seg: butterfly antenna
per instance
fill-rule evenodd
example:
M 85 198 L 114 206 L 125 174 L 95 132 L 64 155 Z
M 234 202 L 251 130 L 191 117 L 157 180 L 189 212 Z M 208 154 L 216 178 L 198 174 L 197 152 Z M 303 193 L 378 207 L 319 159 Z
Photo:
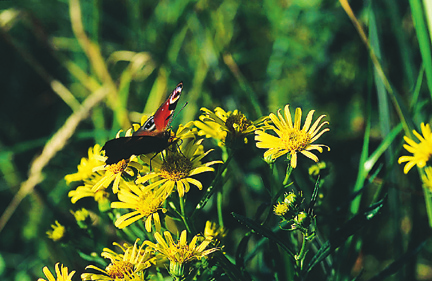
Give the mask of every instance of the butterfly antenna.
M 174 144 L 177 149 L 178 153 L 179 151 L 181 155 L 182 154 L 186 159 L 186 157 L 181 150 L 181 149 L 180 147 L 183 142 L 183 141 L 184 140 L 181 139 L 177 140 Z
M 163 156 L 162 152 L 158 152 L 159 153 L 155 153 L 150 159 L 149 164 L 149 168 L 151 172 L 152 170 L 152 160 L 160 153 L 161 153 L 162 157 L 163 157 Z
M 188 102 L 184 102 L 186 103 L 183 105 L 181 109 L 176 112 L 173 112 L 176 114 L 172 116 L 172 119 L 175 119 L 182 110 L 187 106 Z

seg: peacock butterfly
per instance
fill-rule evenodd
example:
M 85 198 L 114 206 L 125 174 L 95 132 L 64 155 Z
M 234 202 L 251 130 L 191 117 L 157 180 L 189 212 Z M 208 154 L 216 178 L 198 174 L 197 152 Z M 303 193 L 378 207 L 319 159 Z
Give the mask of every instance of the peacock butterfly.
M 102 149 L 105 150 L 105 156 L 107 156 L 106 164 L 113 164 L 125 159 L 129 159 L 132 155 L 136 155 L 152 153 L 159 153 L 168 147 L 172 142 L 171 130 L 168 130 L 174 112 L 181 94 L 183 86 L 181 81 L 172 92 L 168 98 L 157 110 L 154 115 L 150 116 L 142 126 L 129 137 L 121 137 L 110 140 L 106 142 Z

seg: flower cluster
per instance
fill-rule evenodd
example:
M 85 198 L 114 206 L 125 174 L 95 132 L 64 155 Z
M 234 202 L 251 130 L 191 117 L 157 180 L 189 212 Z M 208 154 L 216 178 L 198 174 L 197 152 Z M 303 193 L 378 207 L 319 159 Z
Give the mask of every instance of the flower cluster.
M 212 196 L 213 190 L 205 186 L 202 175 L 214 172 L 217 165 L 225 163 L 219 160 L 206 160 L 215 149 L 205 149 L 203 143 L 206 138 L 213 138 L 224 152 L 233 151 L 249 142 L 247 138 L 255 134 L 256 147 L 267 149 L 263 157 L 272 161 L 287 153 L 291 168 L 297 167 L 297 152 L 315 161 L 319 160 L 310 150 L 323 151 L 327 146 L 313 143 L 329 128 L 323 128 L 328 122 L 322 122 L 323 114 L 312 124 L 313 110 L 308 113 L 304 126 L 300 129 L 301 117 L 301 109 L 297 108 L 293 124 L 287 104 L 284 117 L 280 112 L 251 121 L 238 110 L 226 111 L 218 107 L 214 111 L 204 108 L 198 120 L 179 126 L 175 132 L 168 130 L 160 136 L 142 137 L 163 150 L 154 150 L 136 146 L 123 148 L 129 152 L 115 151 L 115 157 L 110 158 L 107 146 L 103 148 L 98 144 L 88 149 L 88 157 L 83 158 L 77 168 L 78 172 L 65 176 L 67 184 L 75 182 L 81 183 L 67 194 L 73 204 L 86 198 L 90 198 L 97 202 L 100 212 L 108 212 L 114 226 L 128 235 L 144 230 L 139 237 L 145 236 L 149 240 L 136 239 L 134 245 L 114 243 L 120 248 L 121 253 L 105 248 L 101 255 L 110 261 L 108 265 L 100 268 L 94 265 L 87 266 L 86 270 L 95 271 L 81 274 L 81 280 L 147 280 L 152 268 L 167 269 L 173 277 L 178 278 L 187 275 L 186 266 L 194 261 L 204 267 L 205 260 L 220 249 L 219 245 L 228 230 L 212 222 L 207 221 L 203 235 L 196 233 L 184 206 L 191 188 L 199 190 L 204 196 Z M 284 201 L 275 207 L 275 214 L 285 217 L 291 214 L 294 228 L 307 228 L 306 219 L 299 210 L 301 195 L 288 194 Z M 126 145 L 134 141 L 139 144 L 139 134 L 145 126 L 152 126 L 152 120 L 143 117 L 141 125 L 135 125 L 123 134 L 119 131 L 114 142 Z M 97 214 L 83 208 L 72 212 L 79 227 L 90 231 L 92 225 L 98 222 Z M 57 222 L 48 234 L 54 240 L 62 239 L 66 229 Z M 59 271 L 57 263 L 56 268 L 58 280 L 69 280 L 74 272 L 68 275 L 66 267 Z M 167 224 L 167 218 L 182 222 L 183 230 L 176 224 L 174 229 Z M 44 273 L 50 281 L 54 277 L 44 268 Z M 196 234 L 188 243 L 187 233 Z M 153 151 L 147 154 L 136 153 L 136 151 Z M 173 238 L 173 233 L 179 233 L 177 239 Z
M 290 230 L 298 230 L 303 233 L 306 239 L 310 239 L 314 237 L 315 233 L 313 229 L 312 221 L 314 220 L 314 215 L 307 211 L 302 208 L 301 206 L 304 200 L 302 193 L 301 191 L 297 194 L 293 192 L 289 192 L 284 195 L 284 199 L 282 202 L 278 202 L 274 207 L 274 211 L 275 215 L 280 216 L 284 222 L 286 222 Z
M 190 243 L 187 242 L 187 235 L 185 229 L 181 234 L 179 240 L 176 242 L 169 231 L 164 232 L 165 240 L 159 232 L 155 232 L 154 236 L 156 243 L 147 240 L 142 242 L 140 246 L 138 246 L 139 239 L 136 240 L 134 246 L 126 244 L 122 246 L 117 243 L 113 243 L 122 250 L 122 253 L 117 253 L 107 248 L 106 247 L 100 256 L 110 260 L 109 265 L 102 269 L 92 265 L 87 266 L 86 269 L 91 269 L 99 273 L 83 273 L 81 276 L 82 280 L 148 280 L 145 278 L 149 268 L 154 267 L 163 268 L 169 266 L 169 273 L 174 277 L 179 277 L 183 275 L 185 266 L 191 261 L 201 259 L 218 250 L 216 247 L 211 248 L 207 247 L 212 243 L 212 239 L 203 239 L 198 235 L 194 236 Z M 197 243 L 201 240 L 203 242 Z

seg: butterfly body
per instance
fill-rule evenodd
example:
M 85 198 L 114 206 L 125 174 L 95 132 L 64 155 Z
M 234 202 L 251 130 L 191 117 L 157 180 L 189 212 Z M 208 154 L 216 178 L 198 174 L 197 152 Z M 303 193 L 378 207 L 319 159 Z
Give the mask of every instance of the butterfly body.
M 113 164 L 125 159 L 129 159 L 132 155 L 136 155 L 152 153 L 158 153 L 162 151 L 172 143 L 173 139 L 171 132 L 168 128 L 172 120 L 172 116 L 180 97 L 183 85 L 181 81 L 173 91 L 168 98 L 158 109 L 153 116 L 150 116 L 142 126 L 129 137 L 122 137 L 110 140 L 106 142 L 102 149 L 105 150 L 105 155 L 108 157 L 105 164 Z

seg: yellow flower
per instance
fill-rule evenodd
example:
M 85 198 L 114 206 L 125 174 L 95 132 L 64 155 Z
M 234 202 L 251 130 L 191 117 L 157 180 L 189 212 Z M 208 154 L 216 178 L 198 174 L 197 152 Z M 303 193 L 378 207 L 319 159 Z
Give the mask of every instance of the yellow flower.
M 104 158 L 101 153 L 101 147 L 98 143 L 95 146 L 88 149 L 88 158 L 82 158 L 80 164 L 77 166 L 78 172 L 73 174 L 69 174 L 64 177 L 68 185 L 71 181 L 81 181 L 90 178 L 93 174 L 93 169 L 104 164 Z
M 115 222 L 115 226 L 121 229 L 131 224 L 140 219 L 145 218 L 145 227 L 148 232 L 151 232 L 151 224 L 153 219 L 157 231 L 160 232 L 161 226 L 160 218 L 158 212 L 160 210 L 166 212 L 162 205 L 169 194 L 154 191 L 147 186 L 137 185 L 130 185 L 130 190 L 128 189 L 121 188 L 118 194 L 117 193 L 118 199 L 122 202 L 115 202 L 111 203 L 111 208 L 118 208 L 133 209 L 134 211 L 120 216 Z
M 211 248 L 206 250 L 207 246 L 211 243 L 211 240 L 206 239 L 197 246 L 199 237 L 198 235 L 193 237 L 192 241 L 188 245 L 187 240 L 187 233 L 185 229 L 180 235 L 180 239 L 176 242 L 174 241 L 170 232 L 166 231 L 164 233 L 165 240 L 160 233 L 156 232 L 154 236 L 157 242 L 157 244 L 147 241 L 145 243 L 170 261 L 170 274 L 174 276 L 183 276 L 184 264 L 189 262 L 195 259 L 200 259 L 218 250 L 218 248 Z
M 79 200 L 86 197 L 94 197 L 94 201 L 101 203 L 108 200 L 109 195 L 104 188 L 98 189 L 100 190 L 94 191 L 92 190 L 93 186 L 94 185 L 83 185 L 85 186 L 80 186 L 75 189 L 76 190 L 71 190 L 68 194 L 69 197 L 71 197 L 71 202 L 74 204 Z
M 73 215 L 79 227 L 83 229 L 87 229 L 90 225 L 95 225 L 99 223 L 100 217 L 95 213 L 84 208 L 80 208 L 82 209 L 75 211 L 70 210 L 70 211 Z
M 279 216 L 282 216 L 286 214 L 289 210 L 289 205 L 284 202 L 277 202 L 277 205 L 274 206 L 274 213 Z
M 70 211 L 75 218 L 77 222 L 81 222 L 86 220 L 90 215 L 89 211 L 87 209 L 83 208 L 81 208 L 81 209 L 74 212 L 75 211 L 70 210 Z
M 213 150 L 203 151 L 202 139 L 195 142 L 191 141 L 180 148 L 180 152 L 176 149 L 167 149 L 165 155 L 150 161 L 155 172 L 151 172 L 144 176 L 137 179 L 136 183 L 141 184 L 150 181 L 154 182 L 148 187 L 153 188 L 160 186 L 161 193 L 170 194 L 175 186 L 181 198 L 189 191 L 191 183 L 201 190 L 202 186 L 201 182 L 191 177 L 204 172 L 213 171 L 215 170 L 209 166 L 218 163 L 223 163 L 220 161 L 213 161 L 202 164 L 200 160 Z M 145 156 L 140 158 L 147 163 L 151 160 L 147 157 Z
M 277 202 L 277 203 L 274 207 L 274 213 L 279 216 L 284 216 L 284 218 L 286 214 L 286 219 L 290 220 L 289 216 L 292 216 L 294 212 L 295 213 L 299 211 L 299 208 L 304 199 L 301 190 L 298 194 L 298 195 L 291 191 L 289 193 L 285 193 L 283 202 Z M 288 214 L 286 213 L 291 212 Z
M 57 276 L 57 278 L 54 277 L 54 276 L 46 266 L 43 268 L 43 272 L 45 275 L 47 279 L 39 278 L 38 281 L 71 281 L 73 276 L 75 273 L 75 271 L 68 273 L 68 268 L 63 266 L 62 264 L 60 268 L 59 267 L 59 263 L 56 263 L 55 266 L 55 272 Z
M 216 240 L 220 241 L 222 238 L 226 236 L 227 232 L 225 228 L 215 223 L 216 222 L 207 221 L 205 226 L 204 233 L 204 237 L 208 240 Z
M 309 167 L 308 171 L 309 175 L 316 178 L 317 177 L 324 172 L 325 172 L 326 169 L 328 169 L 327 164 L 324 162 L 319 162 Z
M 124 160 L 124 159 L 116 163 L 109 165 L 104 165 L 94 168 L 93 171 L 98 172 L 105 172 L 100 180 L 92 187 L 92 191 L 95 192 L 102 188 L 107 188 L 113 181 L 113 185 L 112 187 L 113 193 L 117 193 L 119 189 L 119 186 L 121 182 L 126 185 L 129 184 L 123 179 L 122 175 L 129 176 L 133 176 L 136 174 L 132 168 L 139 170 L 143 169 L 143 166 L 136 161 L 137 160 L 136 156 L 132 156 L 128 161 Z
M 330 149 L 328 146 L 320 144 L 311 144 L 314 142 L 323 134 L 329 130 L 329 128 L 321 129 L 324 125 L 329 123 L 326 121 L 320 124 L 319 123 L 326 115 L 321 115 L 311 127 L 314 110 L 311 110 L 308 114 L 304 125 L 302 129 L 300 129 L 302 111 L 297 107 L 293 124 L 288 104 L 286 105 L 284 111 L 284 116 L 278 111 L 278 116 L 272 113 L 268 116 L 274 125 L 268 124 L 264 128 L 273 130 L 277 136 L 271 135 L 261 130 L 256 130 L 255 140 L 257 141 L 256 146 L 259 148 L 269 149 L 264 154 L 264 158 L 268 158 L 275 159 L 285 154 L 289 153 L 289 158 L 291 158 L 291 164 L 292 168 L 296 168 L 297 164 L 297 152 L 301 153 L 305 156 L 317 162 L 319 158 L 310 151 L 312 150 L 316 150 L 322 153 L 325 146 L 329 151 Z
M 197 133 L 197 129 L 192 127 L 194 123 L 195 122 L 191 121 L 184 125 L 180 124 L 175 134 L 176 139 L 182 139 L 180 140 L 190 139 L 194 139 Z
M 86 269 L 93 269 L 104 274 L 84 273 L 81 276 L 82 280 L 94 280 L 119 281 L 123 280 L 132 281 L 132 280 L 136 281 L 140 280 L 144 281 L 144 270 L 149 267 L 150 267 L 154 259 L 153 253 L 142 247 L 146 246 L 143 242 L 138 248 L 137 242 L 140 240 L 138 238 L 133 246 L 125 244 L 124 247 L 116 243 L 112 243 L 121 248 L 124 254 L 119 254 L 107 248 L 102 252 L 101 256 L 110 260 L 111 262 L 104 270 L 92 265 L 87 266 Z
M 421 123 L 421 131 L 423 136 L 418 133 L 417 131 L 413 130 L 413 134 L 420 140 L 420 143 L 417 143 L 413 140 L 406 136 L 404 136 L 404 140 L 408 143 L 402 146 L 409 152 L 414 154 L 411 156 L 401 156 L 398 160 L 399 165 L 404 162 L 408 162 L 404 168 L 404 173 L 407 174 L 412 167 L 416 165 L 419 168 L 423 168 L 429 160 L 432 154 L 432 135 L 430 125 L 428 124 Z
M 209 138 L 213 138 L 219 141 L 219 145 L 224 145 L 229 144 L 241 138 L 246 143 L 247 141 L 246 136 L 254 132 L 257 125 L 261 123 L 262 119 L 253 122 L 247 119 L 244 114 L 237 110 L 227 112 L 218 106 L 213 112 L 205 108 L 200 108 L 204 113 L 199 117 L 200 121 L 195 121 L 194 123 L 200 130 L 197 134 Z
M 56 242 L 57 241 L 61 240 L 64 236 L 66 231 L 65 227 L 61 225 L 58 221 L 55 221 L 55 225 L 51 225 L 51 226 L 53 229 L 46 232 L 49 238 Z
M 293 192 L 291 191 L 291 192 L 285 194 L 284 197 L 284 203 L 288 205 L 289 206 L 298 206 L 301 202 L 303 198 L 302 199 L 302 194 L 301 190 L 299 193 L 299 197 Z
M 79 200 L 86 197 L 93 197 L 95 201 L 100 204 L 105 203 L 108 201 L 109 194 L 106 192 L 106 188 L 102 187 L 95 191 L 92 190 L 94 185 L 100 182 L 104 177 L 104 175 L 97 173 L 93 173 L 93 175 L 85 179 L 84 180 L 84 186 L 79 186 L 74 190 L 69 191 L 68 197 L 71 197 L 71 202 L 74 204 Z
M 429 190 L 430 191 L 432 191 L 432 167 L 426 167 L 424 170 L 425 174 L 421 176 L 423 183 L 423 187 Z

